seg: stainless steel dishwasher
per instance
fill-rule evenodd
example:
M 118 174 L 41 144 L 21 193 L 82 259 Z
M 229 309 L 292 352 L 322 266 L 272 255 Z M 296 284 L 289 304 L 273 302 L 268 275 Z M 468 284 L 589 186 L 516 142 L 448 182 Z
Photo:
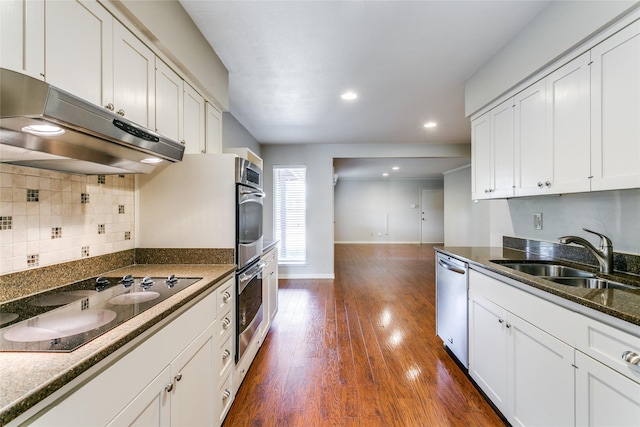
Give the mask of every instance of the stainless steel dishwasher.
M 442 339 L 444 343 L 466 369 L 468 366 L 468 264 L 445 254 L 437 253 L 436 282 L 436 321 L 437 335 Z

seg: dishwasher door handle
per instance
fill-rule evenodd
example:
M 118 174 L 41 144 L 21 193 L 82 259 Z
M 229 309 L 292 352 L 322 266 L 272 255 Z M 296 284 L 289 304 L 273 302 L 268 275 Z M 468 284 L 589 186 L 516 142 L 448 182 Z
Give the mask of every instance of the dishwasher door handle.
M 441 259 L 439 259 L 438 262 L 442 267 L 453 272 L 463 275 L 466 274 L 466 269 L 456 267 L 448 263 Z

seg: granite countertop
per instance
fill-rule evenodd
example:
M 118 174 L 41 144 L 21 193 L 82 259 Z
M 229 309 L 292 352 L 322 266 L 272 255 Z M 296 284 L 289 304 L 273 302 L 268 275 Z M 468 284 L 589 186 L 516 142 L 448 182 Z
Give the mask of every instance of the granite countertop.
M 640 326 L 640 276 L 615 272 L 609 275 L 601 274 L 595 269 L 586 265 L 573 263 L 561 260 L 552 260 L 555 262 L 595 273 L 599 276 L 614 281 L 638 286 L 638 289 L 625 290 L 577 288 L 556 283 L 511 269 L 491 261 L 522 260 L 540 260 L 551 261 L 551 258 L 512 249 L 499 247 L 435 247 L 436 251 L 462 259 L 470 263 L 532 287 L 622 320 Z
M 232 264 L 213 265 L 209 264 L 140 264 L 108 272 L 114 275 L 132 274 L 138 276 L 146 276 L 165 277 L 171 274 L 181 277 L 202 277 L 202 279 L 138 315 L 69 353 L 17 352 L 0 352 L 0 425 L 4 425 L 43 400 L 100 362 L 104 361 L 113 353 L 142 334 L 147 330 L 208 291 L 214 289 L 223 284 L 225 279 L 235 271 L 236 266 Z

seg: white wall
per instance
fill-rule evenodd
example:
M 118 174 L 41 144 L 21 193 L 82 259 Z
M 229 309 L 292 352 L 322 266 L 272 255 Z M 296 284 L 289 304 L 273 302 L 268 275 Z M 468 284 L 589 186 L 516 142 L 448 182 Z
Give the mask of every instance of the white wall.
M 280 277 L 315 278 L 332 278 L 334 274 L 334 205 L 333 158 L 367 158 L 420 157 L 470 157 L 470 146 L 466 144 L 366 144 L 307 144 L 305 145 L 262 145 L 262 156 L 264 160 L 264 188 L 268 195 L 264 204 L 265 239 L 273 239 L 273 207 L 270 195 L 273 193 L 272 170 L 274 165 L 305 165 L 307 169 L 307 264 L 297 266 L 279 266 Z
M 421 238 L 420 189 L 443 189 L 443 183 L 441 179 L 433 180 L 386 179 L 341 179 L 334 188 L 335 218 L 335 243 L 420 243 Z
M 552 1 L 547 7 L 467 80 L 465 86 L 465 114 L 469 116 L 524 80 L 573 49 L 640 4 L 636 1 Z
M 259 143 L 243 125 L 229 112 L 224 112 L 222 115 L 222 144 L 223 152 L 225 148 L 249 148 L 251 151 L 259 156 L 261 155 L 261 147 Z

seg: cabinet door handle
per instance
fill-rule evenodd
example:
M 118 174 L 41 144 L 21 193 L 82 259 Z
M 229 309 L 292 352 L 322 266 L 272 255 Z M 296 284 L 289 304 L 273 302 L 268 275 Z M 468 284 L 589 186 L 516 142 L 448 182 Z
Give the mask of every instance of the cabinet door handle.
M 173 389 L 174 386 L 173 383 L 171 383 L 165 387 L 165 391 L 168 393 L 170 393 Z
M 498 321 L 500 324 L 504 323 L 504 319 L 500 319 L 502 318 L 498 319 Z
M 540 181 L 537 183 L 537 185 L 540 189 L 541 188 L 545 185 Z
M 511 328 L 511 324 L 509 323 L 507 323 L 506 326 L 506 328 Z
M 105 107 L 106 109 L 110 111 L 114 111 L 115 107 L 113 103 L 108 103 Z
M 225 349 L 222 355 L 222 359 L 224 360 L 230 356 L 231 354 L 229 350 L 227 349 Z
M 180 381 L 182 378 L 182 373 L 178 373 L 175 377 L 175 379 L 176 381 Z
M 227 317 L 222 321 L 223 327 L 223 329 L 228 329 L 231 323 L 231 320 Z
M 231 395 L 231 393 L 229 389 L 225 389 L 225 390 L 222 394 L 222 400 L 224 401 L 228 399 Z
M 548 188 L 552 187 L 551 186 L 551 182 L 549 181 L 545 181 L 545 184 L 544 185 Z
M 116 114 L 117 114 L 123 117 L 125 116 L 125 111 L 123 109 L 119 109 Z
M 630 365 L 635 367 L 639 367 L 640 369 L 640 356 L 638 353 L 631 351 L 625 351 L 621 356 L 624 361 Z
M 222 301 L 223 299 L 223 303 L 227 303 L 231 298 L 231 294 L 227 291 L 226 290 L 223 294 Z

